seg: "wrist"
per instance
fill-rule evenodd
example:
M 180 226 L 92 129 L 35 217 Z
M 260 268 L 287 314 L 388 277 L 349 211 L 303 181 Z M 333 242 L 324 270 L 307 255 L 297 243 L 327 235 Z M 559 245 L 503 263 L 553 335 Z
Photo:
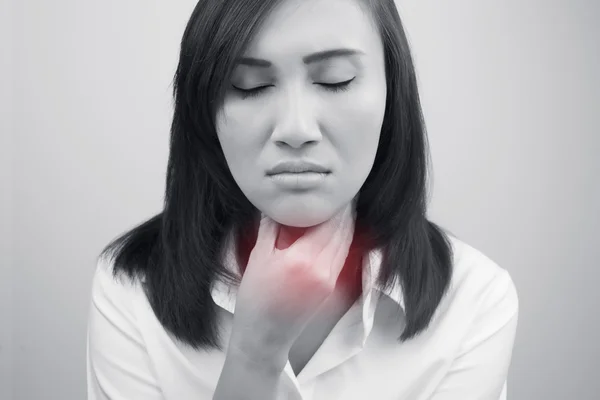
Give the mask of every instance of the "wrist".
M 278 351 L 274 352 L 270 352 L 255 348 L 246 347 L 242 348 L 234 344 L 229 346 L 227 353 L 227 359 L 231 359 L 232 361 L 255 371 L 270 375 L 279 375 L 284 369 L 288 359 L 288 355 Z
M 285 346 L 278 346 L 273 343 L 269 344 L 265 341 L 248 338 L 242 338 L 238 335 L 232 335 L 227 351 L 228 355 L 252 368 L 260 368 L 272 371 L 283 371 L 288 360 L 289 349 Z

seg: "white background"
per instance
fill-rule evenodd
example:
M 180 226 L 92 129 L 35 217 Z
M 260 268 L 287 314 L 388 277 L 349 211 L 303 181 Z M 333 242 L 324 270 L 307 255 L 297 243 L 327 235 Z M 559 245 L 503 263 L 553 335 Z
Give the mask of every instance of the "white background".
M 521 312 L 509 381 L 509 399 L 595 399 L 600 391 L 600 314 L 599 310 L 600 250 L 597 227 L 600 223 L 600 140 L 598 136 L 600 105 L 600 2 L 591 0 L 419 1 L 397 0 L 413 48 L 431 146 L 435 178 L 429 216 L 510 271 L 519 292 Z M 91 280 L 97 254 L 110 239 L 161 210 L 171 114 L 171 82 L 177 61 L 179 41 L 195 1 L 103 0 L 25 0 L 10 2 L 0 0 L 0 339 L 0 399 L 85 399 L 85 338 Z

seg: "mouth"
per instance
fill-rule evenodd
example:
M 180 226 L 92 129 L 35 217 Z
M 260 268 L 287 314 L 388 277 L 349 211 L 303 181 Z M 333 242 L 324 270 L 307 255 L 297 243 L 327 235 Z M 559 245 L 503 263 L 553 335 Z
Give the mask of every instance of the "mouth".
M 267 176 L 288 175 L 293 176 L 307 174 L 317 174 L 326 175 L 330 173 L 329 171 L 306 170 L 301 171 L 287 170 L 283 170 L 283 171 L 272 173 L 267 173 Z
M 331 172 L 328 168 L 315 162 L 308 160 L 290 160 L 288 161 L 284 161 L 279 163 L 269 170 L 267 171 L 267 175 L 275 175 L 283 173 L 326 173 Z
M 305 172 L 281 172 L 269 175 L 270 180 L 279 187 L 286 189 L 305 190 L 317 188 L 325 182 L 330 174 L 329 172 L 303 171 Z

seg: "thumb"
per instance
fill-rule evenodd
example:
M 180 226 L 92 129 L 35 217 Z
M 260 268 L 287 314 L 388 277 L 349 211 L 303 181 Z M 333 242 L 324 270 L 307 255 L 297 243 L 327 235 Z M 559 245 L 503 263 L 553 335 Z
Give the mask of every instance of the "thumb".
M 275 247 L 275 243 L 279 230 L 278 224 L 267 215 L 261 212 L 260 221 L 258 232 L 257 240 L 255 245 L 255 249 L 261 254 L 271 254 Z

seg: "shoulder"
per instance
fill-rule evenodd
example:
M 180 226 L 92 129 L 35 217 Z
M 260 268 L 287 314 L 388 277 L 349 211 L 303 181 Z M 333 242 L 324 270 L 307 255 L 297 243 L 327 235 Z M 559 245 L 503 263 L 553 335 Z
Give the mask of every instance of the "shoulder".
M 108 258 L 102 257 L 97 260 L 94 274 L 92 280 L 91 296 L 93 305 L 102 312 L 117 312 L 130 319 L 134 314 L 133 306 L 136 298 L 143 294 L 142 285 L 140 279 L 132 279 L 123 273 L 119 272 L 115 273 L 115 268 L 113 262 Z
M 482 252 L 474 247 L 455 237 L 450 235 L 450 241 L 453 251 L 453 273 L 446 297 L 446 306 L 454 308 L 466 315 L 476 316 L 482 313 L 498 313 L 515 315 L 518 311 L 518 297 L 516 287 L 508 271 Z

